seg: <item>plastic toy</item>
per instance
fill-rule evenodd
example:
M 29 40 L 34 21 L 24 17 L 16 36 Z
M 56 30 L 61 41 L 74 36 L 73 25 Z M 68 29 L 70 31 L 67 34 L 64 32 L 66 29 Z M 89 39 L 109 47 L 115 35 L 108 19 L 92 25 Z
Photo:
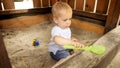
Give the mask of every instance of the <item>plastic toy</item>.
M 83 48 L 78 48 L 74 46 L 70 45 L 64 45 L 63 47 L 66 49 L 75 49 L 88 51 L 96 54 L 103 54 L 105 51 L 106 50 L 104 46 L 99 45 L 99 46 L 92 45 L 90 46 L 86 46 Z
M 33 46 L 38 46 L 39 45 L 39 41 L 35 38 L 33 41 Z

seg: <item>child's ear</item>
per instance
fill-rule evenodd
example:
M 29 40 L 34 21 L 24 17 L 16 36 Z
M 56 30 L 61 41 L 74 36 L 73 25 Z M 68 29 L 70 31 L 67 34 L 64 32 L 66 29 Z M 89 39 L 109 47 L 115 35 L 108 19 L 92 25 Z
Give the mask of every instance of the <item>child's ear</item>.
M 56 17 L 53 17 L 54 24 L 55 22 L 57 24 L 58 21 Z

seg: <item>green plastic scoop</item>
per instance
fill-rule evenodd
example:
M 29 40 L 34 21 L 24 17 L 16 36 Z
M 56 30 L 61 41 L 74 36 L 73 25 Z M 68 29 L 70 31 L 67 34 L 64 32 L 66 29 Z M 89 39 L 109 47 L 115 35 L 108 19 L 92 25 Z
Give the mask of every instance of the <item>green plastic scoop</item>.
M 64 45 L 63 48 L 68 49 L 74 49 L 83 50 L 91 52 L 95 54 L 98 54 L 99 55 L 104 53 L 106 49 L 105 48 L 105 47 L 100 45 L 98 46 L 93 45 L 91 46 L 86 46 L 83 48 L 78 48 L 74 46 L 70 45 Z

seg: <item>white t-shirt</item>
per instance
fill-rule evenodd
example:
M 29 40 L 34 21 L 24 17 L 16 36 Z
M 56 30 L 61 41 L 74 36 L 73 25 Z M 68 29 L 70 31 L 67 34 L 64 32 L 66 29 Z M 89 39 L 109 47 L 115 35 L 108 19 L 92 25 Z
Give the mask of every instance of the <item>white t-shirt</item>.
M 52 29 L 51 33 L 51 37 L 50 42 L 48 46 L 49 51 L 54 53 L 55 55 L 58 49 L 59 50 L 63 50 L 65 49 L 61 46 L 56 44 L 55 43 L 53 40 L 54 36 L 59 36 L 69 39 L 71 39 L 71 32 L 70 28 L 67 28 L 63 29 L 58 26 L 54 26 Z

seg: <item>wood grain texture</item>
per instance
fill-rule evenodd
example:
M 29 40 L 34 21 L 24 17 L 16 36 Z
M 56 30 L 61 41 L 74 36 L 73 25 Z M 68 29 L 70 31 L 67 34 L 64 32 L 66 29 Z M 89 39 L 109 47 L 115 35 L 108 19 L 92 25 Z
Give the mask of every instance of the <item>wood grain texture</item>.
M 49 0 L 42 0 L 42 7 L 49 7 Z
M 60 1 L 68 3 L 68 0 L 60 0 Z
M 94 11 L 95 0 L 86 0 L 85 11 L 92 12 Z
M 101 13 L 106 14 L 108 7 L 109 1 L 111 0 L 98 0 L 97 5 L 96 11 L 97 13 Z
M 59 0 L 50 0 L 50 4 L 51 6 Z
M 119 16 L 120 12 L 120 0 L 111 0 L 111 2 L 109 10 L 108 15 L 105 26 L 106 29 L 104 30 L 107 32 L 111 30 L 116 27 Z
M 3 3 L 4 9 L 15 9 L 14 0 L 3 0 Z
M 68 4 L 70 5 L 73 10 L 74 8 L 74 4 L 75 0 L 68 0 Z
M 35 24 L 40 23 L 44 21 L 48 21 L 48 15 L 35 15 L 33 16 L 23 16 L 16 18 L 18 17 L 15 18 L 3 20 L 0 20 L 0 28 L 23 28 L 31 26 Z
M 84 4 L 84 0 L 76 0 L 76 10 L 83 10 Z
M 10 60 L 9 60 L 7 52 L 5 47 L 1 33 L 0 31 L 0 68 L 12 68 L 11 63 L 10 65 Z
M 2 10 L 2 5 L 0 0 L 0 10 Z
M 33 0 L 33 2 L 34 8 L 39 7 L 41 7 L 41 1 L 39 0 Z
M 88 22 L 75 19 L 72 19 L 72 26 L 73 26 L 80 29 L 85 30 L 91 31 L 101 35 L 105 34 L 104 33 L 104 27 L 99 25 Z

